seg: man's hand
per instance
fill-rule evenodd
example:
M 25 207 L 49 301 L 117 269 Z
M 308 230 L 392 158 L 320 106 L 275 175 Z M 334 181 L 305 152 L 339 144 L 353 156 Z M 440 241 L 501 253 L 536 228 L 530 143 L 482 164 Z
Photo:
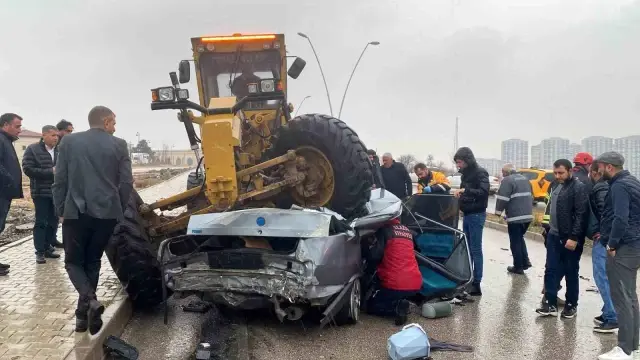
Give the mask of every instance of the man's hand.
M 63 217 L 59 217 L 59 223 L 63 223 L 64 219 Z
M 567 240 L 565 244 L 565 248 L 571 251 L 573 251 L 576 249 L 578 242 L 574 240 Z
M 597 233 L 593 235 L 593 241 L 597 242 L 600 238 L 601 237 L 600 233 Z
M 55 173 L 55 167 L 56 166 L 52 167 L 52 172 Z
M 607 251 L 608 253 L 611 257 L 615 257 L 616 255 L 616 250 L 611 248 L 607 245 Z
M 454 192 L 454 196 L 457 198 L 461 198 L 459 197 L 464 193 L 465 189 L 459 189 Z
M 426 186 L 425 188 L 424 186 L 423 193 L 423 194 L 427 193 L 427 194 L 432 192 L 432 190 L 431 186 Z
M 376 189 L 376 185 L 374 183 L 372 186 L 372 189 Z

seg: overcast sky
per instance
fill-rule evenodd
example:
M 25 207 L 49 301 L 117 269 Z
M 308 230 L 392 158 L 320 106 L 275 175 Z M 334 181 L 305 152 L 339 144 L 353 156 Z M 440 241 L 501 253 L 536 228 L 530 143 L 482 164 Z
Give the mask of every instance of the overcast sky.
M 300 31 L 310 36 L 319 54 L 328 83 L 336 117 L 348 77 L 359 54 L 368 41 L 380 41 L 382 45 L 368 49 L 352 81 L 341 118 L 354 128 L 367 146 L 396 155 L 411 153 L 422 159 L 433 153 L 438 160 L 449 160 L 452 156 L 455 118 L 460 117 L 459 145 L 470 146 L 478 157 L 500 157 L 500 140 L 519 137 L 533 144 L 548 136 L 562 136 L 577 142 L 589 135 L 620 137 L 640 133 L 640 0 L 326 0 L 322 1 L 226 0 L 100 0 L 0 0 L 0 112 L 15 112 L 24 117 L 24 127 L 35 131 L 62 118 L 72 121 L 78 130 L 87 129 L 87 113 L 94 104 L 109 105 L 116 113 L 118 122 L 116 135 L 133 142 L 137 131 L 157 149 L 164 144 L 186 149 L 188 142 L 183 128 L 172 111 L 150 111 L 150 89 L 169 84 L 168 72 L 177 70 L 178 61 L 191 57 L 190 37 L 239 33 L 285 33 L 288 52 L 307 59 L 307 67 L 298 79 L 289 81 L 289 101 L 296 105 L 307 95 L 311 96 L 299 111 L 329 113 L 323 82 L 308 42 L 295 34 Z M 197 94 L 193 80 L 189 87 L 195 100 Z

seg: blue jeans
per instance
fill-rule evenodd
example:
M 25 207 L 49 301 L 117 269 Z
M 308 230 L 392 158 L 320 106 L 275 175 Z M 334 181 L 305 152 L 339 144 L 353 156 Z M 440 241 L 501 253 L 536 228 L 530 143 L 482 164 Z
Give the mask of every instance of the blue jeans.
M 592 255 L 593 277 L 604 304 L 602 308 L 602 316 L 606 322 L 610 322 L 617 323 L 617 316 L 613 304 L 611 296 L 611 291 L 606 270 L 607 252 L 605 246 L 604 247 L 600 241 L 595 241 L 593 246 Z
M 559 236 L 549 233 L 547 236 L 546 246 L 547 250 L 546 259 L 544 280 L 545 290 L 545 297 L 550 305 L 557 306 L 557 296 L 562 275 L 564 274 L 566 285 L 566 304 L 577 307 L 579 294 L 579 266 L 580 258 L 584 247 L 579 246 L 573 251 L 565 248 L 565 242 L 561 240 Z
M 473 284 L 480 284 L 483 276 L 483 264 L 482 241 L 483 231 L 486 218 L 486 212 L 476 213 L 463 216 L 463 231 L 466 235 L 470 250 L 471 258 L 473 265 Z

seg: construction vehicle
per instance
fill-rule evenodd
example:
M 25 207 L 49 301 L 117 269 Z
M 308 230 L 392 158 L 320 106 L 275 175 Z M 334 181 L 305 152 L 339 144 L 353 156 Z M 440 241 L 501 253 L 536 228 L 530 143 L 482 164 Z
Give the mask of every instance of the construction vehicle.
M 365 146 L 356 133 L 341 120 L 321 114 L 305 114 L 292 119 L 293 106 L 287 102 L 287 76 L 297 79 L 306 64 L 300 57 L 287 56 L 284 34 L 234 35 L 230 36 L 210 36 L 191 39 L 199 99 L 199 103 L 189 101 L 189 91 L 179 86 L 190 81 L 191 60 L 184 60 L 179 63 L 178 74 L 170 72 L 171 86 L 152 89 L 151 110 L 177 110 L 178 120 L 183 123 L 191 146 L 199 160 L 196 171 L 189 176 L 187 190 L 151 204 L 145 204 L 136 192 L 132 196 L 123 221 L 118 224 L 106 252 L 111 264 L 133 303 L 139 307 L 149 307 L 161 303 L 163 296 L 162 273 L 156 254 L 160 242 L 170 237 L 184 234 L 191 215 L 259 207 L 289 208 L 294 204 L 305 207 L 326 207 L 351 220 L 365 213 L 372 186 L 372 165 L 368 158 Z M 186 206 L 187 210 L 178 216 L 164 216 L 162 212 Z M 287 70 L 288 58 L 295 59 Z M 195 130 L 194 124 L 199 125 L 199 132 Z

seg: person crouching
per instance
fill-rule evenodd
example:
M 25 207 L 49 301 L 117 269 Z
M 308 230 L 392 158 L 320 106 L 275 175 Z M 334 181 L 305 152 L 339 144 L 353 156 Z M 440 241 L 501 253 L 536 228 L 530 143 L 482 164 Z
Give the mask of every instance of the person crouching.
M 372 247 L 373 251 L 367 256 L 376 268 L 376 278 L 374 282 L 372 295 L 367 301 L 366 310 L 371 314 L 381 316 L 395 316 L 395 324 L 399 326 L 406 323 L 410 307 L 410 303 L 407 299 L 417 294 L 422 286 L 422 278 L 414 252 L 414 244 L 412 232 L 405 226 L 400 224 L 397 218 L 386 223 L 384 227 L 378 231 Z

